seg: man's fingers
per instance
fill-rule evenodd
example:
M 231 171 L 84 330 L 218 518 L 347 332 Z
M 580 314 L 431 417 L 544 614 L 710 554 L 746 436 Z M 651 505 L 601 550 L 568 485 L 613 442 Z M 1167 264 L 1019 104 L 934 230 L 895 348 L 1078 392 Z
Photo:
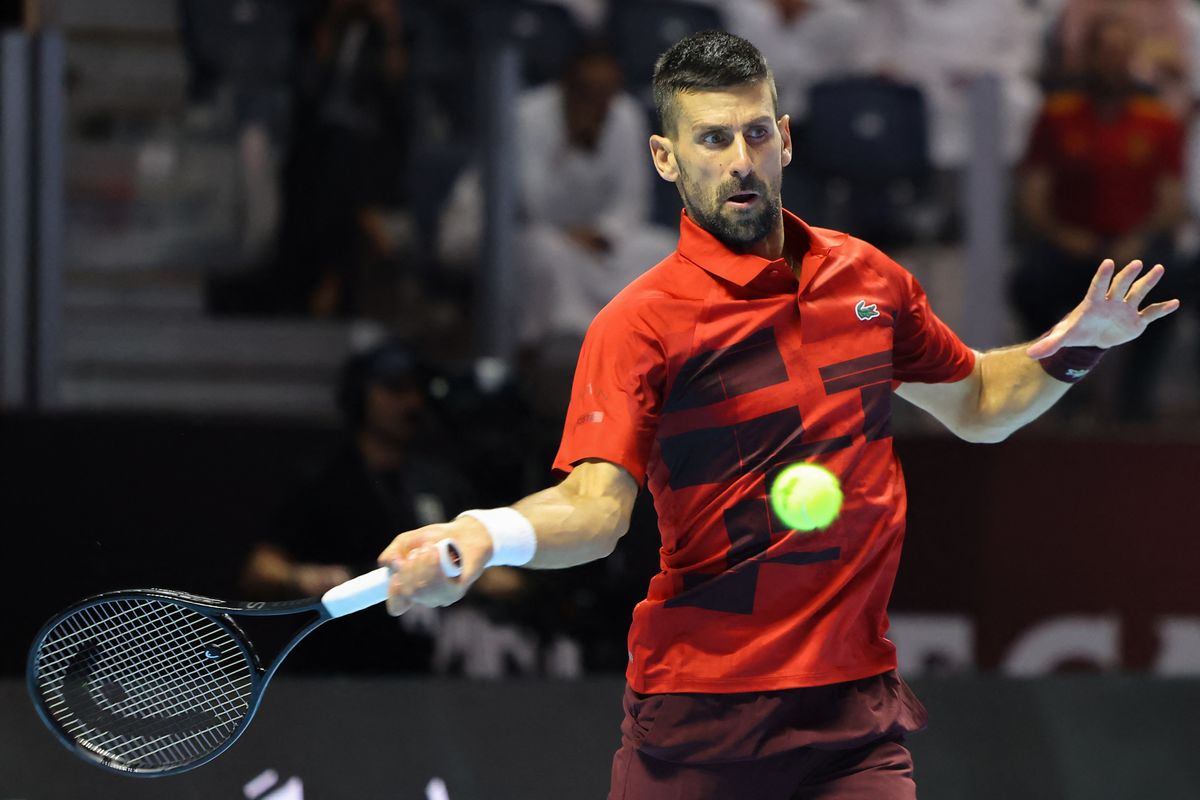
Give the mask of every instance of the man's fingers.
M 1104 259 L 1101 263 L 1094 276 L 1087 293 L 1087 298 L 1097 301 L 1104 299 L 1112 279 L 1112 275 L 1115 268 L 1115 262 L 1111 259 Z
M 1180 306 L 1180 301 L 1177 299 L 1170 300 L 1153 304 L 1148 306 L 1140 312 L 1140 317 L 1148 323 L 1150 323 L 1162 318 L 1176 311 Z
M 415 531 L 407 532 L 396 537 L 380 554 L 377 560 L 380 566 L 386 566 L 397 560 L 406 558 L 413 551 L 427 544 L 444 538 L 445 534 L 440 531 L 432 531 L 425 529 L 419 529 Z
M 389 613 L 402 613 L 415 603 L 427 606 L 444 606 L 455 602 L 462 595 L 462 588 L 457 580 L 446 576 L 435 544 L 424 543 L 408 551 L 404 557 L 395 560 L 388 565 L 394 571 L 389 590 Z M 393 608 L 402 609 L 394 612 Z
M 413 603 L 411 599 L 406 596 L 398 594 L 390 594 L 386 603 L 387 613 L 392 616 L 399 616 L 407 612 L 412 607 Z
M 1106 295 L 1107 300 L 1124 298 L 1128 292 L 1131 285 L 1136 277 L 1140 272 L 1142 268 L 1142 262 L 1139 260 L 1134 260 L 1127 265 L 1116 275 Z
M 1165 271 L 1161 264 L 1157 264 L 1150 271 L 1134 282 L 1124 300 L 1135 307 L 1139 307 L 1150 291 L 1161 279 Z

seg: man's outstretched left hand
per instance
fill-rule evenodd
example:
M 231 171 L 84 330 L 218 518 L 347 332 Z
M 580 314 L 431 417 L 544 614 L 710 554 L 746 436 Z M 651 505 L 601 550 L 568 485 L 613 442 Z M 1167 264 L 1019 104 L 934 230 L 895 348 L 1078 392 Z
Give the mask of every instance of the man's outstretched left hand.
M 1137 338 L 1148 325 L 1178 309 L 1181 301 L 1173 299 L 1139 308 L 1151 290 L 1161 279 L 1165 271 L 1162 265 L 1156 265 L 1142 277 L 1138 278 L 1143 266 L 1140 260 L 1133 260 L 1114 276 L 1115 262 L 1106 258 L 1100 265 L 1082 302 L 1044 336 L 1025 350 L 1028 356 L 1035 359 L 1046 358 L 1064 347 L 1089 346 L 1107 349 Z

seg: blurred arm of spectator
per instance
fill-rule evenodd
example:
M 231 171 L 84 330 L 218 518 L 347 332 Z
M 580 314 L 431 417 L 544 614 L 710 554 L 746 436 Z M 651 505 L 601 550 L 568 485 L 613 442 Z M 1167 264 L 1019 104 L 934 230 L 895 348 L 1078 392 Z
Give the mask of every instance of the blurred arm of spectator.
M 400 244 L 388 220 L 388 213 L 380 206 L 368 206 L 361 209 L 358 214 L 358 222 L 366 241 L 377 256 L 383 259 L 389 259 L 396 255 Z
M 608 202 L 597 214 L 595 230 L 608 241 L 614 240 L 635 228 L 644 225 L 649 218 L 654 176 L 650 170 L 632 169 L 627 166 L 636 164 L 646 148 L 651 133 L 641 109 L 633 98 L 626 94 L 613 98 L 609 112 L 610 117 L 599 146 L 605 160 L 611 164 L 617 188 L 608 198 Z M 627 165 L 623 169 L 617 165 Z
M 473 266 L 482 249 L 483 227 L 483 189 L 480 168 L 471 164 L 463 169 L 457 177 L 439 217 L 435 248 L 439 260 L 448 267 L 461 271 L 467 271 Z
M 251 596 L 262 597 L 296 596 L 305 597 L 322 595 L 327 590 L 353 577 L 354 573 L 347 565 L 330 564 L 296 563 L 285 550 L 276 544 L 261 542 L 256 544 L 247 561 L 241 580 L 242 586 Z
M 1022 217 L 1033 233 L 1045 239 L 1070 255 L 1083 258 L 1090 257 L 1100 252 L 1101 237 L 1081 226 L 1069 224 L 1058 218 L 1053 209 L 1051 200 L 1052 180 L 1051 170 L 1045 167 L 1031 167 L 1023 171 L 1020 180 L 1018 201 Z
M 1118 264 L 1123 264 L 1145 255 L 1149 245 L 1155 238 L 1173 235 L 1186 216 L 1186 207 L 1183 182 L 1179 177 L 1170 175 L 1161 175 L 1156 183 L 1155 192 L 1155 202 L 1151 212 L 1142 225 L 1124 235 L 1112 243 L 1107 254 Z
M 1138 225 L 1114 238 L 1108 238 L 1086 226 L 1069 222 L 1055 212 L 1052 197 L 1054 179 L 1052 169 L 1046 166 L 1031 166 L 1022 171 L 1019 189 L 1019 203 L 1022 217 L 1034 232 L 1065 252 L 1076 257 L 1112 258 L 1120 265 L 1144 255 L 1148 244 L 1155 238 L 1171 234 L 1186 216 L 1183 181 L 1177 174 L 1161 173 L 1155 181 L 1153 206 Z
M 418 444 L 419 434 L 428 427 L 425 367 L 405 345 L 390 341 L 350 359 L 344 367 L 338 399 L 350 439 L 321 468 L 297 484 L 281 508 L 270 538 L 254 544 L 241 575 L 242 586 L 252 597 L 317 596 L 336 585 L 374 567 L 370 551 L 395 530 L 413 524 L 446 521 L 448 508 L 467 504 L 468 489 L 448 466 L 427 457 Z M 519 570 L 502 570 L 491 579 L 472 588 L 480 594 L 498 599 L 519 597 L 526 589 L 525 578 Z

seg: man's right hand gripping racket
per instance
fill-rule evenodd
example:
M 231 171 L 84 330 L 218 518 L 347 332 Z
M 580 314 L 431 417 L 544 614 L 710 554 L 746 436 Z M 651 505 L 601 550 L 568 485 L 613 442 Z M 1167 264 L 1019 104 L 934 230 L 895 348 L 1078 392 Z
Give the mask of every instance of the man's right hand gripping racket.
M 80 601 L 45 624 L 31 647 L 27 671 L 28 688 L 41 719 L 66 747 L 85 760 L 124 775 L 161 776 L 185 772 L 211 760 L 228 748 L 249 725 L 268 683 L 288 653 L 310 632 L 326 621 L 385 601 L 392 572 L 385 566 L 334 587 L 320 597 L 283 602 L 233 602 L 156 589 L 109 592 Z M 265 666 L 235 618 L 291 615 L 315 614 Z M 437 543 L 440 566 L 448 578 L 461 575 L 461 558 L 452 540 Z

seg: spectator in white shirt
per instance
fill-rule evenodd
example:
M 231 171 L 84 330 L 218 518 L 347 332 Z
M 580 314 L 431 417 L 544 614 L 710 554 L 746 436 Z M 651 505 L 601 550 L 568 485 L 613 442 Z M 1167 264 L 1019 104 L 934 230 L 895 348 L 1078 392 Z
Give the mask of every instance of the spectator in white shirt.
M 644 110 L 633 98 L 621 91 L 622 73 L 615 59 L 606 49 L 592 45 L 575 56 L 560 81 L 525 91 L 516 107 L 519 222 L 515 259 L 521 272 L 519 338 L 522 345 L 534 348 L 551 338 L 582 338 L 594 315 L 628 282 L 675 249 L 675 232 L 649 223 L 654 175 L 646 160 L 649 132 Z M 438 239 L 439 258 L 458 267 L 476 261 L 482 248 L 483 194 L 478 170 L 470 167 L 458 179 L 442 217 Z
M 1012 164 L 1021 154 L 1041 98 L 1035 80 L 1038 44 L 1035 13 L 1026 8 L 1022 0 L 871 0 L 866 14 L 864 64 L 867 69 L 921 87 L 929 110 L 931 159 L 942 170 L 959 170 L 969 158 L 969 101 L 972 85 L 979 76 L 994 75 L 1000 78 L 1004 103 L 1002 140 L 1005 158 Z

